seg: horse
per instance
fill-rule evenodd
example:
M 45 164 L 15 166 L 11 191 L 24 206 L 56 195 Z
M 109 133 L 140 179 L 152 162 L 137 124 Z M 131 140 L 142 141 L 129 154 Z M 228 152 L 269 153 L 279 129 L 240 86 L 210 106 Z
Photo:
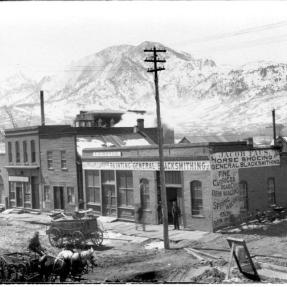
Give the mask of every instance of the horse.
M 60 282 L 64 282 L 70 275 L 74 279 L 80 279 L 82 274 L 86 271 L 88 272 L 89 265 L 95 266 L 94 261 L 94 251 L 92 247 L 88 250 L 79 252 L 75 252 L 72 250 L 63 250 L 55 257 L 47 255 L 42 258 L 40 264 L 42 277 L 46 282 L 50 280 L 55 280 L 59 275 L 60 279 Z
M 92 247 L 88 250 L 79 252 L 76 252 L 72 255 L 71 260 L 71 275 L 74 277 L 81 276 L 84 272 L 88 272 L 88 270 L 91 265 L 92 269 L 94 265 L 95 267 L 94 258 L 94 250 Z
M 54 282 L 57 278 L 58 277 L 60 278 L 60 282 L 65 282 L 69 275 L 70 271 L 70 265 L 68 260 L 66 260 L 49 255 L 46 255 L 41 258 L 40 263 L 40 273 L 41 277 L 44 282 L 52 281 Z

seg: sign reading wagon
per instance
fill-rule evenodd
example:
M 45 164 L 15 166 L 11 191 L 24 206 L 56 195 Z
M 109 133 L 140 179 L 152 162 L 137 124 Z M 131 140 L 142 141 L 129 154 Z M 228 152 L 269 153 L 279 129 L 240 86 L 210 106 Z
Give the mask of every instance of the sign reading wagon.
M 226 226 L 231 225 L 236 218 L 240 215 L 240 209 L 243 205 L 242 198 L 240 195 L 239 184 L 239 168 L 249 168 L 280 165 L 280 160 L 279 153 L 274 150 L 266 149 L 264 150 L 236 151 L 234 152 L 224 152 L 216 153 L 211 155 L 211 176 L 213 221 L 214 230 Z

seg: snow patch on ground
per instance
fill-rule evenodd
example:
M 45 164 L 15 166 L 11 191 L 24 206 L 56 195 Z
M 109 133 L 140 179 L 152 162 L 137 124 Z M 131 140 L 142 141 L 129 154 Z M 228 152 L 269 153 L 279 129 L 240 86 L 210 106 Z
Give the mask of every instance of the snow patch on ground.
M 163 249 L 164 247 L 164 242 L 162 241 L 154 241 L 150 243 L 146 245 L 145 244 L 145 249 Z

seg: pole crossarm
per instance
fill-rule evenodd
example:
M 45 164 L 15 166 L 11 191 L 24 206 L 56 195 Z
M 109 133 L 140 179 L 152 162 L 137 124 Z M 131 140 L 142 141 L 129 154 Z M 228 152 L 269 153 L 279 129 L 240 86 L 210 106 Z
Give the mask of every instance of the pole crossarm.
M 165 70 L 165 68 L 163 67 L 158 67 L 156 70 L 151 68 L 148 68 L 147 72 L 153 72 Z
M 144 52 L 155 52 L 153 51 L 160 52 L 166 52 L 166 49 L 156 49 L 154 46 L 154 49 L 144 49 Z
M 167 61 L 164 59 L 156 59 L 156 62 L 160 63 L 164 63 Z M 153 64 L 154 60 L 153 58 L 147 58 L 143 61 L 148 62 L 152 62 Z

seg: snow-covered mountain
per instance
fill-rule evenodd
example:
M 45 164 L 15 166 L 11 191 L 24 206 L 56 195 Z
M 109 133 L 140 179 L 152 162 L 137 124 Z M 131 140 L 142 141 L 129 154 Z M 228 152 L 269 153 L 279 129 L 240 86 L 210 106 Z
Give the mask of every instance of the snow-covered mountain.
M 166 48 L 167 52 L 160 55 L 166 59 L 165 70 L 159 73 L 159 80 L 162 116 L 163 122 L 174 128 L 176 132 L 192 134 L 221 133 L 257 133 L 271 123 L 271 109 L 276 108 L 277 123 L 285 124 L 287 114 L 284 109 L 287 103 L 287 64 L 263 62 L 251 63 L 232 70 L 217 66 L 215 62 L 209 59 L 196 59 L 187 53 L 176 51 L 159 43 L 145 42 L 137 46 L 125 45 L 109 47 L 99 52 L 74 62 L 59 75 L 55 76 L 46 75 L 38 82 L 19 74 L 0 84 L 0 92 L 1 126 L 6 128 L 11 127 L 9 112 L 19 126 L 40 124 L 39 89 L 45 90 L 45 110 L 47 123 L 71 123 L 76 114 L 81 110 L 101 109 L 136 110 L 147 110 L 147 116 L 148 122 L 153 122 L 155 118 L 155 107 L 153 73 L 147 73 L 147 69 L 150 65 L 143 60 L 148 56 L 143 50 L 155 46 L 162 48 Z M 133 125 L 136 121 L 132 121 L 126 125 Z

